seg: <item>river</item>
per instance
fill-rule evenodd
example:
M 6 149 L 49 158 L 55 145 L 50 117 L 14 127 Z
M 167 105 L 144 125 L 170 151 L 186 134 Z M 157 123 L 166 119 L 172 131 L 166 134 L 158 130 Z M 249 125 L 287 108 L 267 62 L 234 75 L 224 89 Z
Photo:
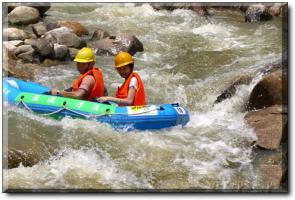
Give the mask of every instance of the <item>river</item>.
M 171 190 L 182 189 L 219 189 L 223 190 L 250 189 L 260 189 L 265 187 L 259 171 L 253 162 L 252 149 L 251 145 L 256 138 L 255 133 L 245 124 L 244 117 L 246 113 L 244 107 L 251 90 L 260 78 L 262 69 L 270 63 L 280 62 L 282 55 L 282 27 L 281 18 L 276 18 L 272 21 L 260 23 L 245 23 L 243 13 L 238 11 L 225 11 L 209 10 L 211 15 L 207 18 L 199 16 L 190 10 L 156 11 L 148 4 L 137 5 L 133 3 L 119 4 L 76 4 L 71 6 L 63 3 L 52 3 L 51 8 L 47 13 L 46 20 L 76 20 L 86 26 L 91 35 L 96 28 L 104 29 L 110 33 L 127 32 L 134 34 L 144 44 L 144 52 L 135 53 L 135 70 L 139 72 L 145 85 L 148 103 L 157 104 L 178 102 L 189 110 L 191 119 L 187 126 L 155 131 L 116 131 L 106 124 L 78 119 L 65 118 L 60 121 L 35 115 L 21 109 L 4 105 L 3 112 L 4 138 L 4 148 L 13 149 L 23 152 L 34 152 L 34 156 L 41 161 L 31 167 L 21 166 L 3 170 L 4 188 L 15 189 L 149 189 Z M 74 63 L 45 68 L 36 75 L 36 81 L 49 87 L 67 88 L 78 75 Z M 113 57 L 97 56 L 97 64 L 104 73 L 106 85 L 110 94 L 114 94 L 117 87 L 123 81 L 114 69 Z M 231 98 L 214 105 L 215 100 L 229 84 L 241 75 L 248 75 L 254 77 L 250 84 L 238 86 L 236 94 Z

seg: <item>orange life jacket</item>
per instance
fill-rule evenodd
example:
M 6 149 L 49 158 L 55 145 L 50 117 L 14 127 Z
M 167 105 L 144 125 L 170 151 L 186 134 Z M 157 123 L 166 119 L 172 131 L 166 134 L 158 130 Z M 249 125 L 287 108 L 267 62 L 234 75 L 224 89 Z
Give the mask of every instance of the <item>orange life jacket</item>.
M 79 78 L 75 80 L 72 87 L 73 89 L 73 91 L 77 91 L 84 77 L 88 75 L 92 75 L 94 77 L 95 81 L 95 83 L 92 89 L 89 93 L 87 97 L 88 100 L 91 100 L 96 97 L 100 97 L 104 95 L 104 86 L 103 75 L 101 71 L 97 68 L 92 68 L 94 69 L 90 70 L 84 74 L 79 77 Z
M 141 106 L 146 105 L 145 94 L 144 86 L 143 85 L 142 81 L 140 77 L 137 73 L 133 72 L 125 81 L 122 85 L 122 86 L 118 88 L 116 95 L 117 98 L 124 99 L 128 97 L 129 85 L 132 78 L 133 77 L 135 77 L 136 78 L 138 83 L 138 87 L 135 94 L 132 106 Z

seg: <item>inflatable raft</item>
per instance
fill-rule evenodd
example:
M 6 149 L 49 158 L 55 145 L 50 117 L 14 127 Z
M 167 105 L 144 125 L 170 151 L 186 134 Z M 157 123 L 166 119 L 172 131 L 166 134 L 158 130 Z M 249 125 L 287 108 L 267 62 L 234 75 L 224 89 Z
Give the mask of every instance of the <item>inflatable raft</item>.
M 183 126 L 187 124 L 189 120 L 189 112 L 178 104 L 147 105 L 145 106 L 130 106 L 120 107 L 115 104 L 108 104 L 82 100 L 67 98 L 59 96 L 54 96 L 46 94 L 50 89 L 34 82 L 28 82 L 14 78 L 3 78 L 3 99 L 10 104 L 18 106 L 40 115 L 53 117 L 57 119 L 60 119 L 66 116 L 74 118 L 80 118 L 92 120 L 96 120 L 103 123 L 107 123 L 116 128 L 129 130 L 134 129 L 144 130 L 149 129 L 156 129 L 167 128 L 179 125 Z

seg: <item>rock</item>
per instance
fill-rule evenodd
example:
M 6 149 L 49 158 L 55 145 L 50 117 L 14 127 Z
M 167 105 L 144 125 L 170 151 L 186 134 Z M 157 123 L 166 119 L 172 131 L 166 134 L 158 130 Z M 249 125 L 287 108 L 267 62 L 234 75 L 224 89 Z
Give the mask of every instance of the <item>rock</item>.
M 283 175 L 283 171 L 282 166 L 278 165 L 260 165 L 261 175 L 263 179 L 271 189 L 280 189 L 280 187 Z
M 272 19 L 272 15 L 269 12 L 267 7 L 263 5 L 259 4 L 255 4 L 257 5 L 250 5 L 245 14 L 245 22 L 256 22 L 267 21 Z
M 80 48 L 81 48 L 85 45 L 79 37 L 73 33 L 65 33 L 63 34 L 62 34 L 57 37 L 56 36 L 57 42 L 58 44 L 65 45 L 69 47 Z
M 88 31 L 83 25 L 78 22 L 74 21 L 58 21 L 58 23 L 57 24 L 61 26 L 66 27 L 72 30 L 77 36 L 81 37 L 83 35 L 88 35 L 89 33 Z
M 13 40 L 11 41 L 4 41 L 3 43 L 3 47 L 5 47 L 8 51 L 13 52 L 14 55 L 17 48 L 18 47 L 25 44 L 24 43 L 22 40 Z
M 237 80 L 230 84 L 230 85 L 227 89 L 223 91 L 221 95 L 218 96 L 214 103 L 214 104 L 219 103 L 226 99 L 231 98 L 236 92 L 236 86 L 243 85 L 243 84 L 247 85 L 251 82 L 252 78 L 251 77 L 246 75 L 241 75 L 243 76 L 240 76 Z
M 264 108 L 273 105 L 278 104 L 282 104 L 286 105 L 288 102 L 288 89 L 287 72 L 284 70 L 278 70 L 276 71 L 271 73 L 265 76 L 253 89 L 250 95 L 249 101 L 247 106 L 248 110 L 252 110 Z
M 9 13 L 14 9 L 17 7 L 21 6 L 21 3 L 7 3 L 7 5 L 8 13 Z
M 16 40 L 24 40 L 28 38 L 29 38 L 28 34 L 24 31 L 20 29 L 14 28 L 6 28 L 5 30 L 4 28 L 3 35 L 3 40 L 9 40 L 7 41 Z
M 93 34 L 91 40 L 91 41 L 95 41 L 103 39 L 109 37 L 110 35 L 109 33 L 101 29 L 96 29 Z
M 73 48 L 69 48 L 69 55 L 71 60 L 75 60 L 73 59 L 75 58 L 77 53 L 79 50 L 80 49 Z
M 17 47 L 10 43 L 6 41 L 4 42 L 3 43 L 3 48 L 6 48 L 8 51 L 13 53 L 14 55 L 15 50 L 16 52 Z
M 32 46 L 38 54 L 45 58 L 50 57 L 50 58 L 54 56 L 54 52 L 53 45 L 44 38 L 38 38 L 40 39 L 35 39 L 30 41 L 30 42 Z
M 34 2 L 26 3 L 28 2 L 24 3 L 24 2 L 20 4 L 23 6 L 25 6 L 32 7 L 38 10 L 40 14 L 40 16 L 43 16 L 45 12 L 49 10 L 51 8 L 51 4 L 48 2 Z
M 54 22 L 47 22 L 46 24 L 45 22 L 46 28 L 49 32 L 50 31 L 54 29 L 57 29 L 61 27 L 58 23 Z
M 34 80 L 34 68 L 36 68 L 32 66 L 27 64 L 18 64 L 17 59 L 17 58 L 14 54 L 10 52 L 5 48 L 3 48 L 3 71 L 5 76 L 12 76 L 25 80 Z
M 66 27 L 58 27 L 60 28 L 56 28 L 51 30 L 47 28 L 47 29 L 51 31 L 49 31 L 45 33 L 45 37 L 48 35 L 52 35 L 55 39 L 58 35 L 62 34 L 67 33 L 72 33 L 74 32 L 70 29 Z
M 287 128 L 287 106 L 275 105 L 270 107 L 256 111 L 252 111 L 246 114 L 245 119 L 248 124 L 253 128 L 257 136 L 257 146 L 267 149 L 277 149 L 287 136 L 288 133 Z
M 160 10 L 164 9 L 165 10 L 172 11 L 176 9 L 188 9 L 193 11 L 197 13 L 198 15 L 203 16 L 209 15 L 209 14 L 205 6 L 203 6 L 199 3 L 151 3 L 151 6 L 156 10 Z
M 282 11 L 282 7 L 280 6 L 273 6 L 269 7 L 269 12 L 272 16 L 276 16 L 277 17 L 281 15 Z
M 15 53 L 16 57 L 17 56 L 20 54 L 27 52 L 34 50 L 33 49 L 31 45 L 23 45 L 18 47 L 17 47 L 14 53 Z
M 55 60 L 46 58 L 41 64 L 41 67 L 48 67 L 55 66 L 61 64 L 65 64 L 63 62 L 59 60 Z
M 19 58 L 24 62 L 27 63 L 31 62 L 30 63 L 34 61 L 34 55 L 35 51 L 34 50 L 30 50 L 32 51 L 25 52 L 18 55 L 16 56 Z
M 21 6 L 19 7 L 17 7 L 8 14 L 8 20 L 10 24 L 17 25 L 25 25 L 34 23 L 38 22 L 38 21 L 40 17 L 39 11 L 36 9 L 31 7 Z
M 120 51 L 124 51 L 128 52 L 132 55 L 139 51 L 140 52 L 144 50 L 143 48 L 143 44 L 133 35 L 126 33 L 120 33 L 116 35 L 109 38 L 106 38 L 95 42 L 93 46 L 96 50 L 97 48 L 96 54 L 99 55 L 106 55 L 104 54 L 111 55 L 115 55 L 119 53 Z
M 39 22 L 39 23 L 32 25 L 32 30 L 34 33 L 38 38 L 45 34 L 47 31 L 46 25 L 42 22 Z
M 31 167 L 39 162 L 40 160 L 39 156 L 35 153 L 31 151 L 23 152 L 25 151 L 14 149 L 10 149 L 9 151 L 8 149 L 8 154 L 7 158 L 8 162 L 8 169 L 20 167 L 18 166 L 21 164 L 26 167 Z
M 68 47 L 64 45 L 54 44 L 54 56 L 55 54 L 54 58 L 57 59 L 63 59 L 67 56 L 68 52 Z

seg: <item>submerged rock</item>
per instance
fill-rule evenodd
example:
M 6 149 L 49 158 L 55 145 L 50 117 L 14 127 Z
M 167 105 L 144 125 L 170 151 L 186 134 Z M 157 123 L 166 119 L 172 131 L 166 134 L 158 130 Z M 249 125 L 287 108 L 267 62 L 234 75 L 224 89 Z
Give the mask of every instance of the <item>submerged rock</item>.
M 256 111 L 252 111 L 246 114 L 245 119 L 248 124 L 253 128 L 256 134 L 257 138 L 256 144 L 260 147 L 267 149 L 275 149 L 279 148 L 280 144 L 286 140 L 288 132 L 287 125 L 288 115 L 286 106 L 279 105 L 275 105 L 270 107 Z
M 9 151 L 8 149 L 8 154 L 7 158 L 8 162 L 7 161 L 8 167 L 7 165 L 8 169 L 20 167 L 18 166 L 22 165 L 26 167 L 31 167 L 39 162 L 40 158 L 33 152 L 29 151 L 27 152 L 21 151 L 23 150 L 10 149 Z
M 11 11 L 8 15 L 8 20 L 10 24 L 19 25 L 26 25 L 38 22 L 40 17 L 39 11 L 36 9 L 31 7 L 23 6 L 19 6 L 21 7 L 17 7 Z
M 235 81 L 226 89 L 222 92 L 222 94 L 218 96 L 214 103 L 214 104 L 219 103 L 226 99 L 231 98 L 236 92 L 236 87 L 240 85 L 246 84 L 246 85 L 250 83 L 252 79 L 251 77 L 246 75 L 243 75 L 241 76 Z
M 191 10 L 197 13 L 198 15 L 203 16 L 209 15 L 209 14 L 205 6 L 204 6 L 199 3 L 151 3 L 151 6 L 156 10 L 167 10 L 172 11 L 176 9 L 186 9 Z

